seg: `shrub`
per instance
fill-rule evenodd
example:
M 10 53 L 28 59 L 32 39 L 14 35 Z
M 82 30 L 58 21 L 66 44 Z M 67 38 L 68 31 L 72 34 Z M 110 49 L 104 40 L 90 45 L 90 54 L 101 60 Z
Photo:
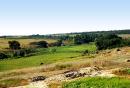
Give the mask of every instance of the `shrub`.
M 16 57 L 24 57 L 25 55 L 25 51 L 22 50 L 18 50 L 14 52 L 13 56 Z
M 33 45 L 37 47 L 38 48 L 47 48 L 48 47 L 48 43 L 45 41 L 40 41 L 38 42 L 33 42 L 29 44 L 32 45 Z
M 9 48 L 14 50 L 21 49 L 20 44 L 18 41 L 10 41 L 8 42 L 9 44 Z
M 51 47 L 56 46 L 60 46 L 64 45 L 62 41 L 63 40 L 57 40 L 57 42 L 51 43 L 48 45 Z
M 89 52 L 90 51 L 86 50 L 82 53 L 84 54 L 88 54 Z
M 56 52 L 56 48 L 54 48 L 50 50 L 52 51 L 50 52 L 55 53 Z
M 31 56 L 34 52 L 35 54 L 35 50 L 33 49 L 28 48 L 28 49 L 15 50 L 13 54 L 13 57 L 18 57 Z
M 7 57 L 9 56 L 4 53 L 0 53 L 0 59 L 2 59 L 9 58 Z

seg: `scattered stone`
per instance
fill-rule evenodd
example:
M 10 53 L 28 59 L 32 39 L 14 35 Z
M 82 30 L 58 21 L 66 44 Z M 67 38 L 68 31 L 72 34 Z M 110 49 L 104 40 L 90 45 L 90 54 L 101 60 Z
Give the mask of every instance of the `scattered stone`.
M 96 54 L 100 53 L 98 52 L 100 51 L 96 51 Z
M 118 47 L 116 51 L 121 51 Z
M 43 76 L 36 76 L 38 77 L 33 77 L 32 80 L 32 82 L 44 80 L 47 78 Z
M 65 77 L 74 78 L 78 77 L 79 75 L 78 71 L 67 71 L 65 72 L 64 73 Z
M 47 78 L 43 76 L 39 76 L 35 77 L 32 78 L 32 81 L 29 85 L 16 87 L 9 87 L 12 88 L 48 88 L 49 83 L 57 82 L 68 81 L 68 80 L 80 77 L 98 77 L 96 76 L 105 77 L 113 77 L 117 76 L 113 74 L 112 71 L 113 70 L 101 70 L 99 67 L 95 66 L 94 67 L 90 67 L 82 68 L 78 70 L 73 70 L 67 71 L 61 74 L 55 75 L 52 76 Z
M 79 73 L 83 74 L 90 75 L 95 72 L 100 71 L 100 68 L 96 66 L 92 67 L 81 68 L 79 71 Z
M 40 63 L 40 65 L 43 65 L 43 63 Z
M 66 78 L 64 74 L 58 74 L 60 75 L 55 75 L 46 79 L 45 81 L 47 82 L 54 81 L 61 81 L 66 80 Z
M 130 60 L 125 61 L 128 62 L 130 62 Z

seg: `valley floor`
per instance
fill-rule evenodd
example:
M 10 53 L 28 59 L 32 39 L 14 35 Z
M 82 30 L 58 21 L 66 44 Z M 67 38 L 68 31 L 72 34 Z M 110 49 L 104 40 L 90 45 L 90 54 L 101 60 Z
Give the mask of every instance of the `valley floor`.
M 1 88 L 3 86 L 11 87 L 27 85 L 35 85 L 35 83 L 31 83 L 31 79 L 34 77 L 41 75 L 42 76 L 46 76 L 47 78 L 46 80 L 52 77 L 61 75 L 62 74 L 67 71 L 73 71 L 71 70 L 77 71 L 78 69 L 78 71 L 83 68 L 91 67 L 95 67 L 95 66 L 100 68 L 102 72 L 103 71 L 108 72 L 108 73 L 113 74 L 120 77 L 126 78 L 126 80 L 129 79 L 130 75 L 129 70 L 130 66 L 130 62 L 127 61 L 130 59 L 130 47 L 122 47 L 124 48 L 120 48 L 120 50 L 114 49 L 101 51 L 97 53 L 99 54 L 94 54 L 94 57 L 90 57 L 92 58 L 86 56 L 82 56 L 82 58 L 80 57 L 77 59 L 70 60 L 66 61 L 63 63 L 63 61 L 58 61 L 54 63 L 49 64 L 35 67 L 24 68 L 20 69 L 16 69 L 8 71 L 0 72 L 0 84 Z M 61 86 L 62 85 L 62 81 L 60 80 L 61 81 L 52 80 L 54 81 L 50 81 L 46 84 L 52 88 L 57 88 L 57 86 Z M 70 88 L 71 85 L 65 84 L 64 88 Z M 77 79 L 84 78 L 82 77 L 77 77 L 73 80 Z M 36 86 L 37 84 L 39 85 L 42 83 L 40 82 L 36 82 Z M 71 79 L 66 82 L 72 81 L 73 79 Z M 123 87 L 126 88 L 130 88 L 128 87 Z M 74 87 L 74 88 L 78 88 L 78 87 Z M 81 87 L 79 87 L 79 88 L 83 88 Z M 61 78 L 63 77 L 58 77 Z M 18 87 L 21 88 L 23 87 Z M 94 88 L 96 88 L 95 86 Z M 110 88 L 112 88 L 111 86 Z

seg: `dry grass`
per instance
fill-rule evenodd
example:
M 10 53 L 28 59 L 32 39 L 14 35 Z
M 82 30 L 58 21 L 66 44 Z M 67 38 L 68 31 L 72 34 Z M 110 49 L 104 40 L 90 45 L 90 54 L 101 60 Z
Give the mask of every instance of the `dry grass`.
M 28 80 L 24 79 L 7 79 L 9 80 L 4 80 L 0 81 L 0 88 L 7 88 L 11 86 L 11 87 L 20 86 L 26 85 L 29 84 Z
M 126 38 L 130 38 L 130 34 L 120 34 L 119 36 L 126 39 Z
M 14 40 L 19 41 L 23 48 L 24 47 L 29 47 L 29 44 L 32 42 L 42 41 L 43 40 L 48 42 L 49 43 L 55 42 L 57 40 L 51 39 L 10 39 L 0 38 L 0 49 L 3 49 L 8 48 L 8 41 L 10 41 Z
M 60 88 L 61 84 L 62 83 L 56 82 L 51 83 L 49 84 L 49 88 Z

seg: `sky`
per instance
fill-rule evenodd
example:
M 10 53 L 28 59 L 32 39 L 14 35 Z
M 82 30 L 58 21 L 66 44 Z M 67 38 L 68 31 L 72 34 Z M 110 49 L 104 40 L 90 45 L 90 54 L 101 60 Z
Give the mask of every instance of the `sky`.
M 130 29 L 130 0 L 0 0 L 0 35 L 24 35 L 39 34 L 43 34 L 64 33 L 77 32 L 94 31 L 119 30 L 126 29 Z

